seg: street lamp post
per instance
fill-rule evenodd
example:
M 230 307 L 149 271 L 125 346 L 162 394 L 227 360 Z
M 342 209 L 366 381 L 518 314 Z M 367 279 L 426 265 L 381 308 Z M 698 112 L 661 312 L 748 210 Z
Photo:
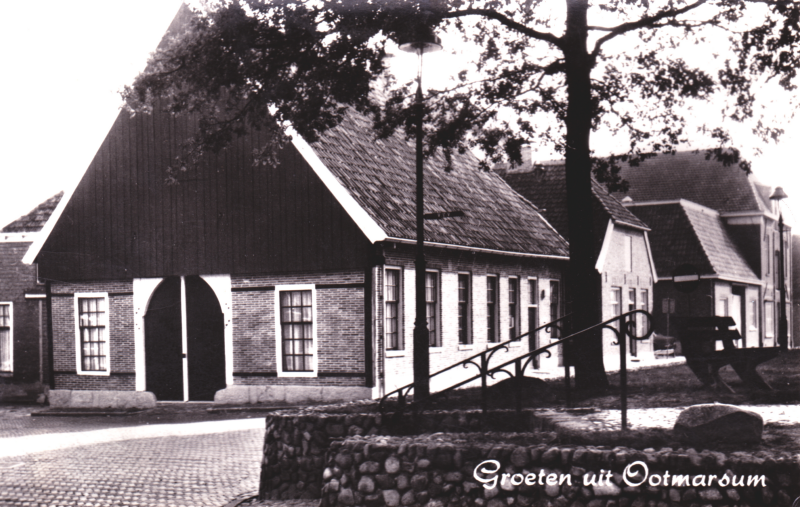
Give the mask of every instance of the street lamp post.
M 779 231 L 780 255 L 779 279 L 780 303 L 778 338 L 779 345 L 782 350 L 788 349 L 788 324 L 786 312 L 786 295 L 785 272 L 784 227 L 784 223 L 782 213 L 780 209 L 780 201 L 788 196 L 780 186 L 777 186 L 771 195 L 769 199 L 776 201 L 779 213 L 778 227 Z
M 424 230 L 423 127 L 424 114 L 422 86 L 422 54 L 442 50 L 441 41 L 430 28 L 422 24 L 418 24 L 410 40 L 400 42 L 399 48 L 404 51 L 418 54 L 417 88 L 415 97 L 416 123 L 416 247 L 415 272 L 416 308 L 413 337 L 414 396 L 417 400 L 429 396 L 429 331 L 427 325 L 426 296 L 426 265 L 424 251 Z

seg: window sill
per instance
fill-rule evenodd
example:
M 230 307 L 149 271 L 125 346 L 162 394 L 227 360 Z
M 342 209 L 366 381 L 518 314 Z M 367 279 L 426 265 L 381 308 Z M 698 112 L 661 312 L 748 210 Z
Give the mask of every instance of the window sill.
M 98 376 L 110 376 L 110 371 L 82 371 L 78 370 L 76 373 L 79 375 Z
M 406 355 L 406 351 L 404 350 L 386 350 L 385 353 L 386 353 L 386 357 L 405 357 Z
M 467 350 L 474 350 L 474 344 L 459 344 L 458 346 L 458 350 L 462 351 Z
M 429 354 L 437 354 L 442 353 L 443 349 L 444 348 L 440 346 L 438 347 L 429 347 Z

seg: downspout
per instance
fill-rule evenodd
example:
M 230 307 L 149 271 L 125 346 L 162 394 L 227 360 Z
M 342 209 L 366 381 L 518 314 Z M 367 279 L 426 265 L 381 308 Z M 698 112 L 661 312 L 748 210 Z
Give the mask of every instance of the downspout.
M 47 361 L 48 365 L 47 370 L 48 382 L 50 389 L 55 389 L 54 368 L 54 359 L 53 361 L 54 351 L 52 305 L 52 301 L 51 282 L 48 280 L 45 285 L 47 318 Z

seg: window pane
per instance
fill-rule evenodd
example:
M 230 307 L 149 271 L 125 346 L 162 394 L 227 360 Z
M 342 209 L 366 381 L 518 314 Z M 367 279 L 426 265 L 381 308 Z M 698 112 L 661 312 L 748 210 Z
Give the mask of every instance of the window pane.
M 400 271 L 395 269 L 387 269 L 385 272 L 386 276 L 385 299 L 385 325 L 386 347 L 389 350 L 402 350 L 402 346 L 400 338 L 399 321 Z
M 309 289 L 304 291 L 281 291 L 279 298 L 280 304 L 282 346 L 284 371 L 311 371 L 311 359 L 313 346 L 312 337 L 313 314 L 312 301 L 312 293 Z
M 458 274 L 458 326 L 459 344 L 468 344 L 472 343 L 472 336 L 469 327 L 470 322 L 469 301 L 470 300 L 469 291 L 470 278 L 468 274 Z
M 107 371 L 107 349 L 105 328 L 106 324 L 106 313 L 107 303 L 103 297 L 98 298 L 80 298 L 78 302 L 79 314 L 78 318 L 79 324 L 79 335 L 81 340 L 82 366 L 84 371 Z
M 487 276 L 487 342 L 497 342 L 497 329 L 496 324 L 497 320 L 496 317 L 497 311 L 496 302 L 497 280 L 496 276 Z

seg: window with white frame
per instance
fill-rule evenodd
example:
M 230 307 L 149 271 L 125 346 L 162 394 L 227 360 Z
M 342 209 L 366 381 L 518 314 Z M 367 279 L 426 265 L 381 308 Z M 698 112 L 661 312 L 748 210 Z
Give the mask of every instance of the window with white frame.
M 386 268 L 385 273 L 385 294 L 384 298 L 385 318 L 385 328 L 386 350 L 403 350 L 404 346 L 402 339 L 401 320 L 401 296 L 402 292 L 401 285 L 401 270 L 394 268 Z
M 611 287 L 611 294 L 612 316 L 614 317 L 622 315 L 622 287 Z M 617 329 L 620 330 L 620 325 L 619 320 L 615 320 L 612 325 Z
M 429 347 L 442 347 L 441 333 L 438 325 L 439 319 L 439 309 L 438 272 L 426 272 L 425 279 L 426 316 L 429 335 Z
M 10 303 L 0 303 L 0 372 L 7 373 L 13 372 L 13 331 L 12 321 L 13 305 Z
M 459 344 L 466 345 L 473 343 L 471 328 L 471 276 L 467 273 L 458 273 L 458 328 Z
M 509 329 L 509 339 L 516 339 L 520 335 L 519 318 L 519 280 L 515 277 L 509 277 L 508 282 L 508 307 Z
M 316 348 L 315 339 L 316 335 L 315 310 L 315 291 L 313 286 L 304 285 L 296 286 L 276 286 L 277 309 L 279 324 L 279 363 L 278 373 L 282 376 L 314 376 L 316 372 Z
M 81 374 L 109 375 L 109 361 L 108 296 L 105 292 L 100 294 L 75 294 L 76 332 L 77 371 Z
M 775 322 L 775 304 L 771 301 L 766 301 L 765 304 L 764 317 L 765 327 L 764 331 L 765 337 L 770 338 L 774 338 L 775 334 L 775 328 L 774 330 Z
M 497 324 L 498 320 L 498 307 L 497 303 L 498 285 L 498 279 L 496 275 L 487 275 L 487 342 L 494 343 L 499 341 Z
M 640 289 L 640 296 L 639 309 L 649 313 L 649 289 Z M 647 317 L 643 314 L 639 314 L 638 317 L 637 328 L 638 326 L 638 335 L 642 336 L 647 333 L 648 329 L 647 330 L 648 321 Z

